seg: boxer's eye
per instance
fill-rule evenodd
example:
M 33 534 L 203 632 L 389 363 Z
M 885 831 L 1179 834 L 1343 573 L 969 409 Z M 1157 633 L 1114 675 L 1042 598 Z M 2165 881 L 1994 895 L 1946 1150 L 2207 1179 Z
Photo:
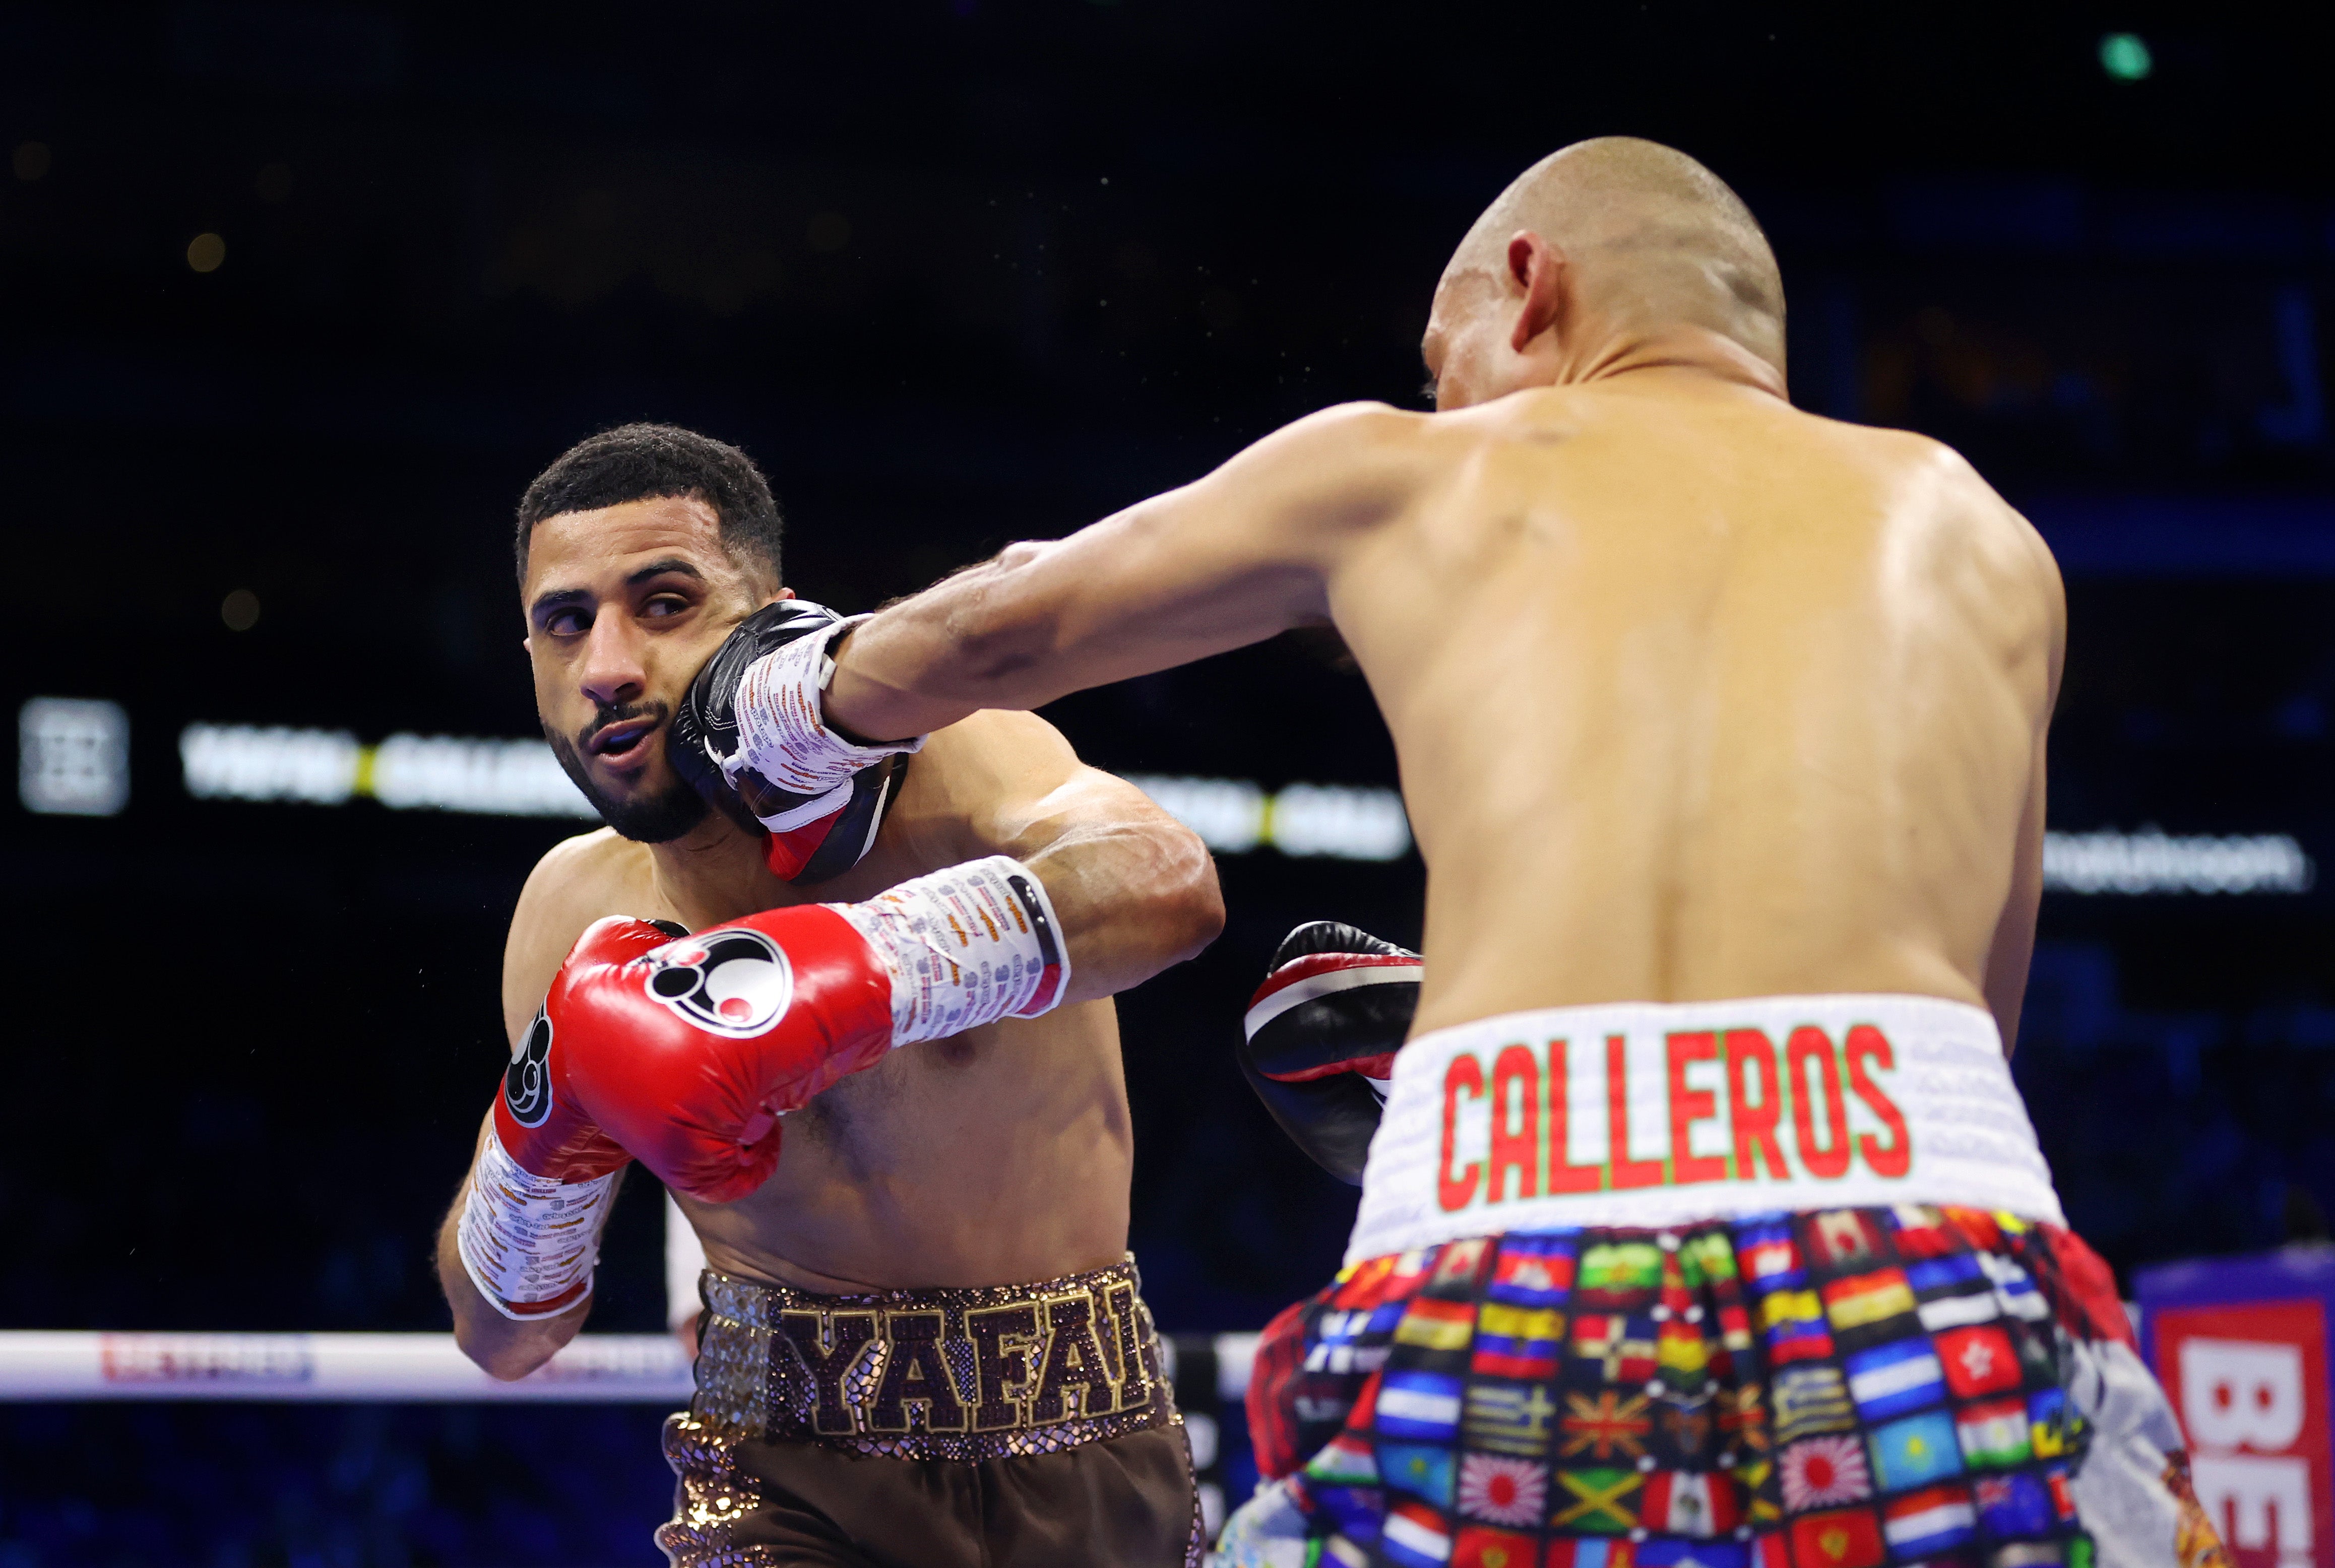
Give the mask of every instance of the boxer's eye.
M 640 613 L 643 618 L 668 618 L 683 613 L 691 607 L 687 600 L 677 595 L 659 595 L 650 599 L 643 605 Z
M 563 608 L 550 614 L 544 619 L 543 628 L 547 634 L 555 636 L 569 636 L 580 634 L 589 630 L 592 617 L 582 610 L 574 608 Z

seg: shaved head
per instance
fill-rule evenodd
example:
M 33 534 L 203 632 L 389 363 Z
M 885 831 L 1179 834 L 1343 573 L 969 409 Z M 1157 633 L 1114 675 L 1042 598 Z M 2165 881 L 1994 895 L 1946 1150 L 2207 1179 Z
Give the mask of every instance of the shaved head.
M 1653 141 L 1608 136 L 1575 143 L 1543 159 L 1514 181 L 1474 223 L 1447 267 L 1438 292 L 1438 314 L 1470 303 L 1456 296 L 1485 291 L 1513 295 L 1521 286 L 1519 237 L 1532 235 L 1562 261 L 1573 301 L 1613 333 L 1656 333 L 1684 327 L 1716 332 L 1782 373 L 1784 367 L 1784 301 L 1780 276 L 1765 235 L 1746 205 L 1722 180 L 1691 157 Z

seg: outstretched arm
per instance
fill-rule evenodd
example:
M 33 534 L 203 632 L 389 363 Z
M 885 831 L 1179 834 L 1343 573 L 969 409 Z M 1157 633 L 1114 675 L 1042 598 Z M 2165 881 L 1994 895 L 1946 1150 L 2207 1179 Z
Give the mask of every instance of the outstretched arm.
M 935 734 L 921 765 L 923 796 L 912 824 L 902 818 L 923 859 L 958 862 L 1000 854 L 1012 856 L 1039 876 L 1060 922 L 1072 965 L 1065 1002 L 1096 1000 L 1126 990 L 1201 951 L 1221 930 L 1224 914 L 1214 862 L 1199 838 L 1128 782 L 1082 764 L 1061 734 L 1039 717 L 1019 713 L 983 713 Z
M 1329 621 L 1331 583 L 1340 560 L 1356 540 L 1410 503 L 1429 418 L 1366 403 L 1325 411 L 1266 437 L 1200 481 L 1139 504 L 1058 542 L 1022 543 L 876 615 L 842 642 L 825 707 L 829 724 L 867 739 L 889 739 L 937 730 L 983 708 L 1032 709 L 1074 691 L 1148 673 L 1263 640 L 1294 625 Z

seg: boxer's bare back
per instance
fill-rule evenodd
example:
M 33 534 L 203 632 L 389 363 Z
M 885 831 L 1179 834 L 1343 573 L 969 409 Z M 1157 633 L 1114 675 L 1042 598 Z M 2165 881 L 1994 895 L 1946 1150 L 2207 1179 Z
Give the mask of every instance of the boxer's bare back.
M 868 623 L 845 644 L 828 701 L 832 721 L 875 735 L 906 734 L 981 706 L 1016 707 L 1249 643 L 1296 624 L 1333 622 L 1368 678 L 1398 746 L 1405 796 L 1429 873 L 1419 1031 L 1525 1009 L 1626 1000 L 1686 1001 L 1807 992 L 1900 992 L 1984 1004 L 2013 1040 L 2040 887 L 2045 731 L 2057 685 L 2064 618 L 2057 572 L 2040 539 L 1960 458 L 1930 440 L 1798 413 L 1784 398 L 1780 287 L 1756 224 L 1700 166 L 1652 144 L 1613 140 L 1569 150 L 1532 170 L 1479 221 L 1440 282 L 1424 349 L 1441 413 L 1413 414 L 1374 404 L 1329 411 L 1271 436 L 1206 479 L 1053 544 L 1020 546 Z

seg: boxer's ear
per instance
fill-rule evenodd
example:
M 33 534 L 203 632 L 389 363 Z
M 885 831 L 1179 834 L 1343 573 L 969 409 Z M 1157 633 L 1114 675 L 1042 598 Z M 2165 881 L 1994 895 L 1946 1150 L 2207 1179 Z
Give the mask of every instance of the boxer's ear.
M 1564 276 L 1567 263 L 1564 254 L 1542 237 L 1530 230 L 1519 230 L 1509 242 L 1507 259 L 1509 275 L 1523 296 L 1511 336 L 1511 350 L 1522 354 L 1533 339 L 1555 327 L 1563 313 Z

